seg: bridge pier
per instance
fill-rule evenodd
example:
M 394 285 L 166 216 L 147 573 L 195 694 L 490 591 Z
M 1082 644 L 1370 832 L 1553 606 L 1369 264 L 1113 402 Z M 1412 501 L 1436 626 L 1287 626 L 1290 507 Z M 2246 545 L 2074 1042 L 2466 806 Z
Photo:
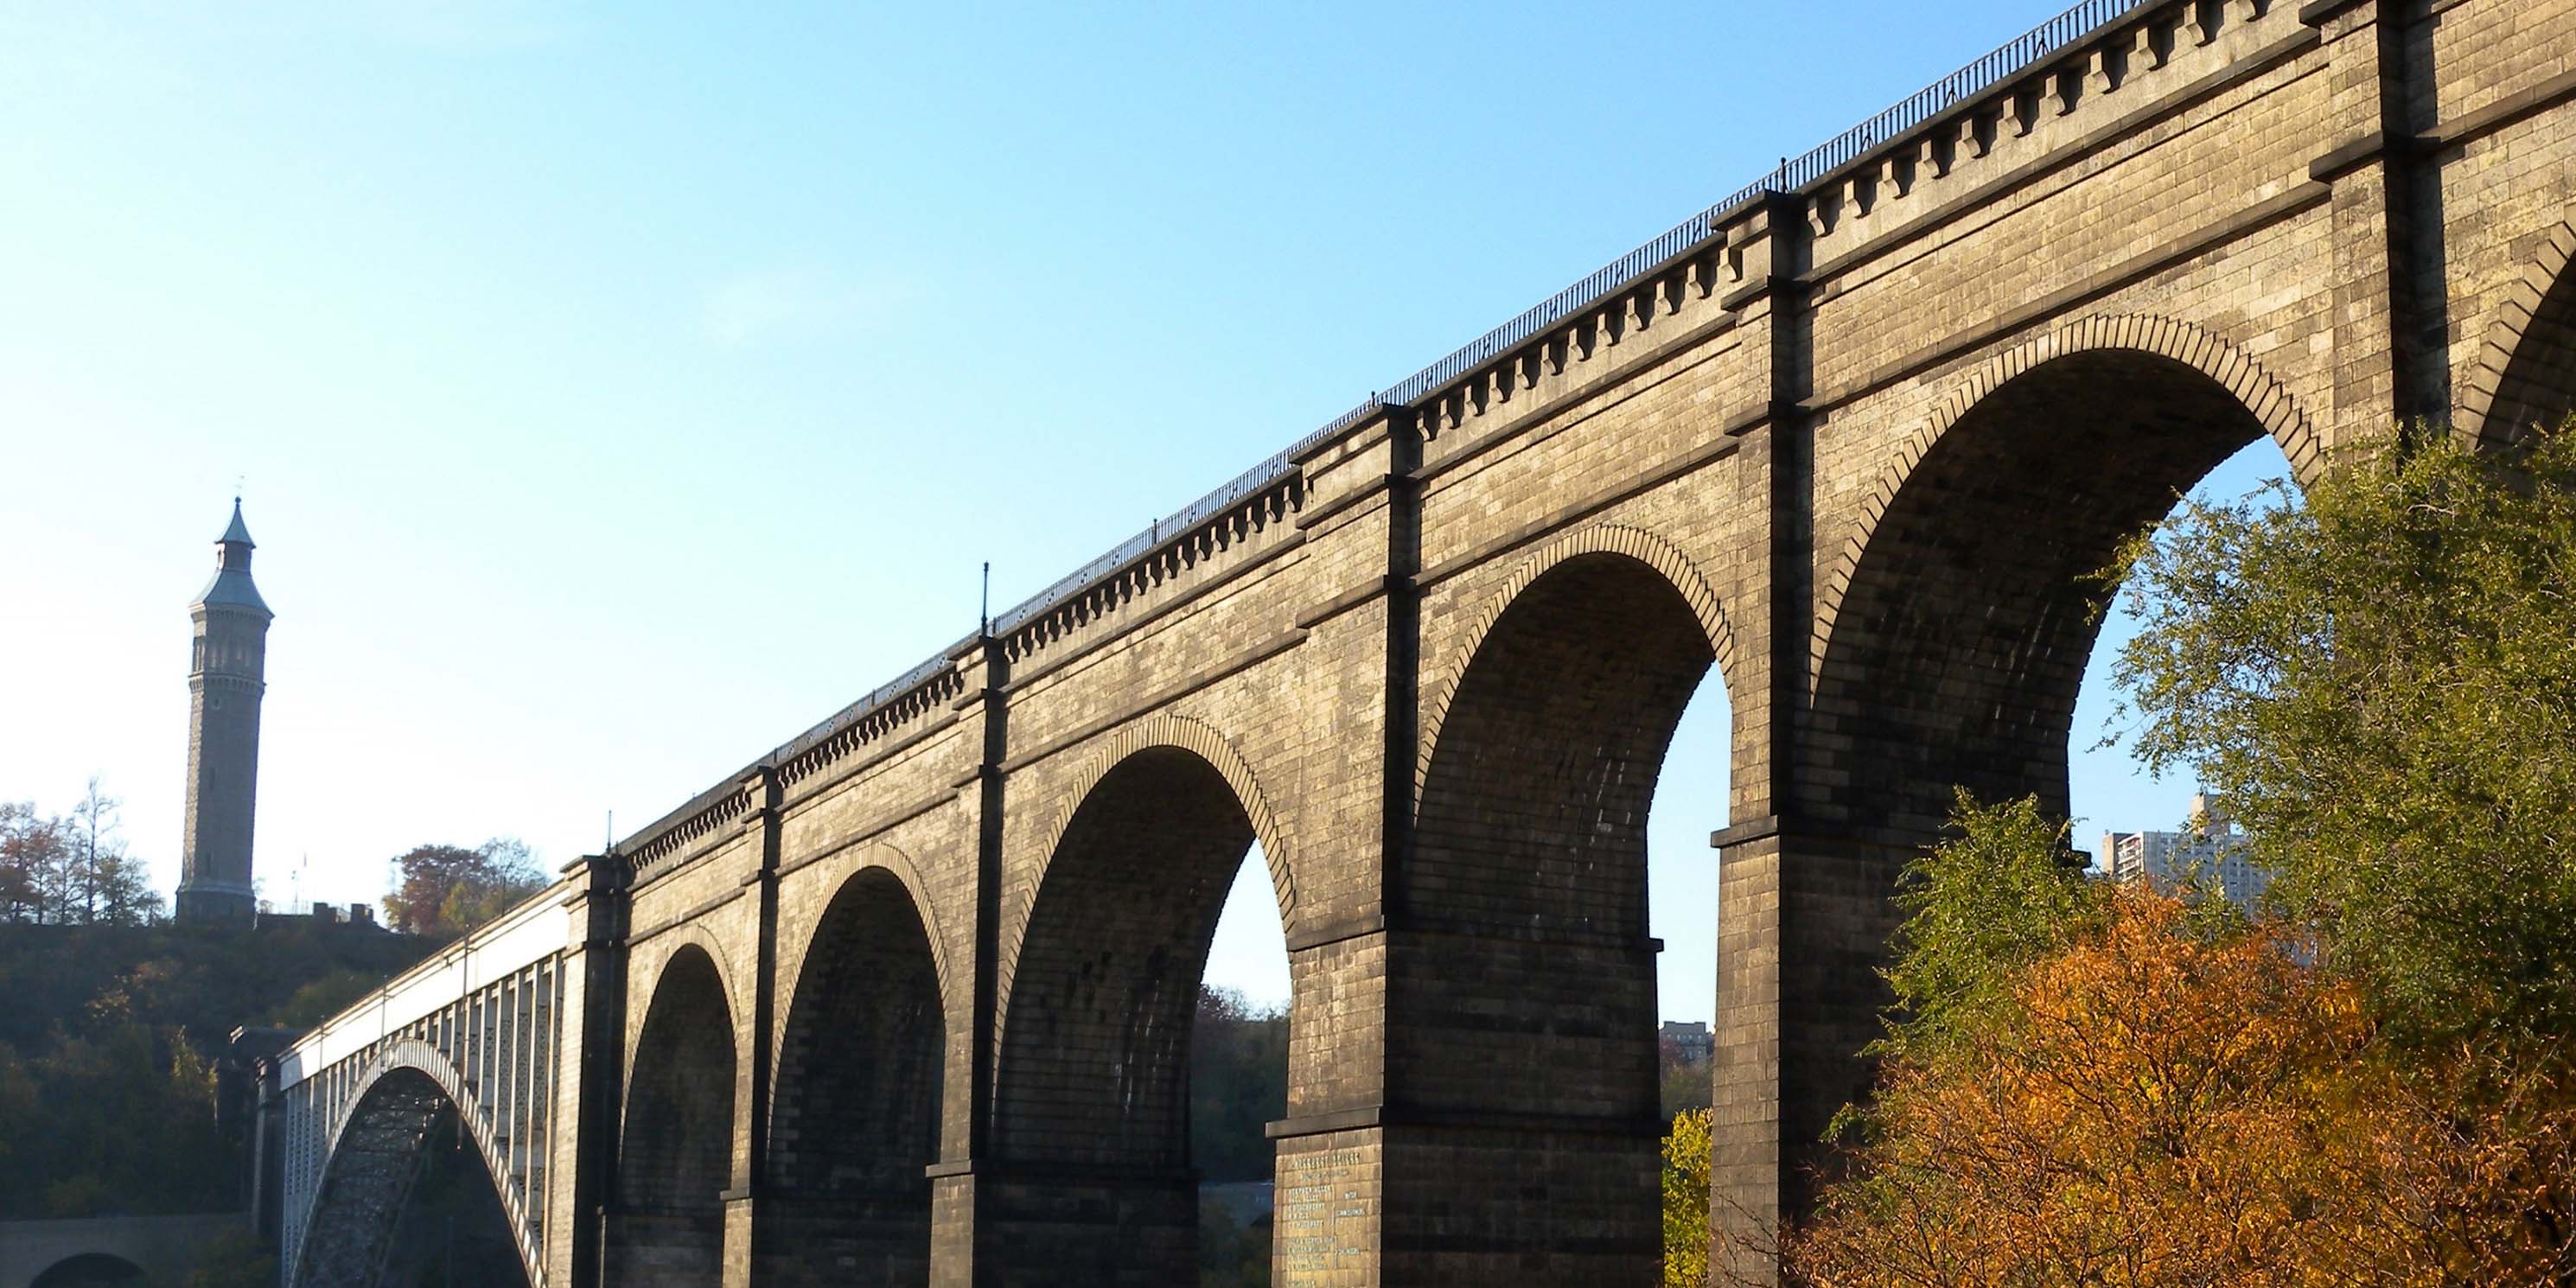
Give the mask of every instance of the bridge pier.
M 755 1251 L 753 1279 L 767 1288 L 818 1288 L 822 1285 L 917 1285 L 931 1283 L 930 1211 L 926 1181 L 909 1190 L 856 1194 L 762 1196 L 751 1230 Z

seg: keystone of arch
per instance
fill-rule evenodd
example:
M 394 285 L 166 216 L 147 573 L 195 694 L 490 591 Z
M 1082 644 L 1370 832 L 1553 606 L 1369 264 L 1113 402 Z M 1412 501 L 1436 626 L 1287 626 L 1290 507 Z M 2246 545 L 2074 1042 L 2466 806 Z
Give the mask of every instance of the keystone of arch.
M 2459 406 L 2456 430 L 2484 448 L 2505 445 L 2519 435 L 2522 426 L 2489 423 L 2506 376 L 2540 313 L 2547 294 L 2563 280 L 2571 262 L 2576 260 L 2576 219 L 2569 219 L 2548 232 L 2537 255 L 2507 293 L 2469 374 Z
M 2289 460 L 2294 478 L 2306 486 L 2325 468 L 2324 442 L 2286 386 L 2238 348 L 2205 329 L 2177 320 L 2147 315 L 2106 315 L 2083 319 L 1999 353 L 1959 378 L 1934 406 L 1925 423 L 1909 436 L 1863 499 L 1859 516 L 1820 588 L 1807 682 L 1811 693 L 1822 672 L 1823 653 L 1859 565 L 1888 510 L 1912 474 L 1947 433 L 2003 384 L 2052 360 L 2088 352 L 2124 350 L 2158 355 L 2200 372 L 2225 389 L 2252 414 Z
M 339 1159 L 342 1137 L 381 1080 L 398 1073 L 416 1072 L 434 1083 L 455 1109 L 507 1214 L 513 1243 L 532 1288 L 544 1288 L 546 1281 L 542 1255 L 528 1242 L 525 1205 L 503 1179 L 508 1174 L 488 1118 L 479 1111 L 461 1070 L 437 1047 L 421 1039 L 400 1036 L 383 1042 L 327 1132 L 323 1184 L 316 1190 L 316 1204 L 328 1193 L 329 1168 Z M 304 1236 L 308 1242 L 319 1232 L 319 1222 L 308 1219 Z M 297 1265 L 310 1265 L 310 1258 L 298 1256 Z
M 1530 585 L 1556 566 L 1576 557 L 1594 554 L 1619 554 L 1655 569 L 1681 595 L 1707 635 L 1723 683 L 1733 686 L 1736 648 L 1722 602 L 1687 554 L 1666 538 L 1644 529 L 1613 523 L 1594 523 L 1556 536 L 1518 564 L 1508 578 L 1487 599 L 1465 634 L 1458 657 L 1445 668 L 1435 697 L 1424 709 L 1418 745 L 1415 786 L 1417 808 L 1445 719 L 1468 670 L 1504 614 Z

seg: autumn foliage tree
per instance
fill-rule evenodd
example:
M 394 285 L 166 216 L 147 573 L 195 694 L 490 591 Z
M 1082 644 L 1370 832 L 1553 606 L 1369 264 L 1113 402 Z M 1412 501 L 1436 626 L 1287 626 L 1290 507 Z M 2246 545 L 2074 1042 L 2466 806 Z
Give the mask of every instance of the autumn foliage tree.
M 2561 1110 L 2459 1097 L 2459 1086 L 2385 1054 L 2367 997 L 2352 983 L 2312 964 L 2312 946 L 2260 927 L 2205 937 L 2180 898 L 2126 889 L 2106 899 L 2101 920 L 2068 947 L 2012 972 L 2007 994 L 1933 1046 L 1913 1045 L 1890 1063 L 1875 1102 L 1855 1115 L 1857 1173 L 1829 1190 L 1817 1221 L 1792 1244 L 1792 1265 L 1814 1282 L 1839 1288 L 2240 1286 L 2247 1288 L 2548 1284 L 2569 1268 L 2567 1231 L 2530 1216 L 2576 1217 L 2562 1183 L 2576 1157 L 2576 1118 Z
M 0 802 L 0 922 L 129 926 L 151 924 L 162 917 L 164 901 L 152 885 L 148 866 L 129 852 L 120 835 L 119 801 L 103 792 L 100 779 L 93 777 L 69 816 L 40 815 L 32 804 Z
M 548 884 L 527 845 L 514 839 L 496 838 L 472 849 L 450 845 L 421 845 L 394 859 L 395 889 L 382 900 L 388 923 L 396 930 L 417 935 L 443 936 L 460 934 L 494 919 Z
M 1959 808 L 1956 837 L 1909 868 L 1878 1094 L 1842 1117 L 1852 1165 L 1784 1249 L 1792 1273 L 1831 1288 L 1991 1285 L 2083 1288 L 2576 1285 L 2576 610 L 2576 431 L 2484 456 L 2433 434 L 2338 468 L 2300 500 L 2283 489 L 2222 505 L 2189 505 L 2123 561 L 2141 628 L 2117 671 L 2147 765 L 2192 773 L 2253 833 L 2254 857 L 2279 873 L 2264 917 L 2249 924 L 2213 898 L 2103 889 L 2056 862 L 2064 833 L 2032 803 Z

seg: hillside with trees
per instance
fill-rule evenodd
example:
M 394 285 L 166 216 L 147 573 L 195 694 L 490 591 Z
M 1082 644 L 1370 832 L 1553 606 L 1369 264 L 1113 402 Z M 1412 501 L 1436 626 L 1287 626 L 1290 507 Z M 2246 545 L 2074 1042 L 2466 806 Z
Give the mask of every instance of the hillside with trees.
M 159 899 L 123 894 L 126 873 L 141 871 L 114 839 L 113 803 L 96 786 L 70 815 L 47 819 L 25 804 L 0 806 L 0 901 L 0 946 L 0 1123 L 0 1220 L 221 1210 L 239 1203 L 241 1124 L 217 1120 L 216 1071 L 235 1027 L 308 1028 L 545 885 L 525 845 L 504 839 L 477 847 L 421 846 L 394 860 L 397 891 L 384 902 L 389 923 L 405 931 L 312 916 L 264 916 L 256 931 L 173 925 L 159 919 Z
M 253 933 L 176 926 L 0 925 L 0 995 L 12 1000 L 0 1013 L 0 1212 L 0 1219 L 218 1210 L 235 1201 L 235 1145 L 216 1130 L 213 1068 L 236 1026 L 306 1027 L 423 957 L 433 944 L 371 928 L 281 918 Z

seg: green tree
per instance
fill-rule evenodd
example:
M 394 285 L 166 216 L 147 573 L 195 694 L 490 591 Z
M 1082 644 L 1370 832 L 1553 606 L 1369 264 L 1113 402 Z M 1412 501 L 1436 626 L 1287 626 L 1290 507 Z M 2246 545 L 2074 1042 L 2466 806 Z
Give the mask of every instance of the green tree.
M 1897 999 L 1882 1053 L 1935 1046 L 1975 1029 L 2008 1001 L 2021 971 L 2056 952 L 2100 922 L 2106 907 L 2103 886 L 2087 878 L 2066 849 L 2067 822 L 2045 817 L 2035 797 L 1989 806 L 1960 790 L 1951 815 L 1952 838 L 1908 863 L 1901 876 L 1897 904 L 1908 916 L 1893 938 L 1894 963 L 1884 972 Z
M 0 1170 L 0 1216 L 65 1218 L 217 1210 L 233 1200 L 234 1154 L 216 1129 L 211 1066 L 175 1032 L 161 1033 L 115 1013 L 122 1001 L 100 1007 L 107 1015 L 87 1037 L 58 1031 L 37 1056 L 19 1067 L 34 1092 L 32 1110 L 10 1110 L 0 1135 L 10 1143 L 11 1166 Z M 12 1080 L 4 1067 L 19 1063 L 13 1055 L 0 1063 L 0 1081 Z
M 179 1288 L 274 1288 L 277 1282 L 276 1260 L 249 1230 L 244 1229 L 219 1235 L 198 1251 Z
M 1703 1288 L 1709 1279 L 1712 1111 L 1702 1107 L 1673 1117 L 1662 1145 L 1661 1191 L 1663 1246 L 1661 1281 L 1663 1288 Z
M 206 933 L 193 927 L 0 926 L 0 1092 L 0 1220 L 121 1211 L 144 1213 L 219 1210 L 236 1201 L 240 1144 L 217 1131 L 209 1064 L 234 1026 L 275 1018 L 302 1023 L 414 962 L 431 946 L 419 938 L 285 918 L 254 935 Z
M 1200 1199 L 1197 1256 L 1199 1288 L 1266 1288 L 1271 1282 L 1272 1221 L 1266 1214 L 1246 1222 L 1225 1202 L 1203 1192 Z
M 2361 979 L 2404 1035 L 2422 1043 L 2492 1040 L 2537 1057 L 2565 1061 L 2576 1026 L 2576 597 L 2576 433 L 2558 432 L 2504 453 L 2481 454 L 2447 436 L 2424 436 L 2405 451 L 2343 461 L 2301 503 L 2283 486 L 2229 504 L 2192 504 L 2126 553 L 2127 605 L 2141 629 L 2120 655 L 2115 676 L 2136 719 L 2137 753 L 2151 770 L 2192 772 L 2252 834 L 2256 856 L 2279 874 L 2271 892 L 2286 914 L 2318 931 L 2334 966 Z
M 1287 1019 L 1284 1011 L 1254 1009 L 1235 991 L 1202 987 L 1191 1035 L 1190 1096 L 1192 1165 L 1207 1182 L 1266 1181 L 1273 1178 L 1273 1152 L 1265 1131 L 1266 1123 L 1286 1117 Z
M 263 1018 L 266 1023 L 285 1028 L 308 1029 L 360 1000 L 384 982 L 381 976 L 368 972 L 343 968 L 333 970 L 304 984 Z

